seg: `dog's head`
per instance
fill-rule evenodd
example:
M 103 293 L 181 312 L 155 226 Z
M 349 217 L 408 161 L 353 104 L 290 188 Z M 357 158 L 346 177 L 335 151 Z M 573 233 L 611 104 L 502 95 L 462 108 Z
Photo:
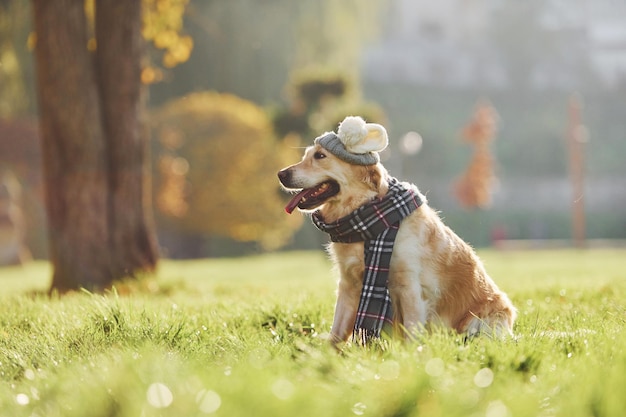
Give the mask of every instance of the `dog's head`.
M 384 149 L 388 143 L 386 133 L 380 125 L 366 124 L 361 118 L 347 118 L 340 125 L 337 136 L 331 132 L 317 138 L 314 145 L 307 148 L 301 161 L 282 170 L 278 174 L 279 179 L 284 188 L 290 191 L 297 192 L 284 209 L 290 214 L 296 207 L 304 211 L 314 210 L 323 206 L 323 211 L 332 211 L 336 217 L 346 214 L 373 198 L 387 193 L 386 172 L 379 162 L 377 151 Z

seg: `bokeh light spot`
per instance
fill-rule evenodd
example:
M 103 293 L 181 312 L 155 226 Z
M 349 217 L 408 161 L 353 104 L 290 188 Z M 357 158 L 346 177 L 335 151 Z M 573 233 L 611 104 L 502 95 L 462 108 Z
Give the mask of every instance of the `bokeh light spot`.
M 201 390 L 196 397 L 196 401 L 200 410 L 205 413 L 210 414 L 216 412 L 220 407 L 222 402 L 219 394 L 214 391 L 210 390 Z
M 161 383 L 154 383 L 149 386 L 147 393 L 147 400 L 150 405 L 156 408 L 165 408 L 171 405 L 173 401 L 173 395 L 171 391 L 165 384 Z
M 494 379 L 494 375 L 493 371 L 489 368 L 482 368 L 476 373 L 474 377 L 474 381 L 475 385 L 481 388 L 485 388 L 491 385 Z
M 27 405 L 30 403 L 30 399 L 29 398 L 26 394 L 22 393 L 16 395 L 16 402 L 20 405 Z

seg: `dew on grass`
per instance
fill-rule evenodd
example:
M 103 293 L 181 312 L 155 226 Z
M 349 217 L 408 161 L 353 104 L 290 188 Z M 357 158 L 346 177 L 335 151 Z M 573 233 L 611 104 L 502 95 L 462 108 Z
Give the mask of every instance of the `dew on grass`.
M 18 404 L 24 406 L 29 404 L 30 403 L 30 399 L 27 395 L 23 393 L 18 393 L 20 394 L 17 394 L 15 399 Z
M 166 408 L 172 404 L 173 400 L 173 395 L 171 391 L 165 384 L 161 383 L 153 383 L 148 387 L 147 394 L 147 400 L 150 405 L 156 408 Z
M 364 403 L 360 402 L 358 402 L 354 404 L 351 410 L 352 410 L 352 413 L 359 416 L 364 414 L 367 407 Z
M 482 368 L 476 373 L 474 377 L 474 384 L 480 388 L 485 388 L 491 385 L 493 381 L 494 377 L 493 371 L 489 368 Z
M 549 397 L 544 397 L 540 403 L 540 408 L 543 409 L 547 409 L 551 407 L 551 397 L 547 396 Z
M 33 387 L 30 391 L 31 391 L 31 395 L 32 399 L 37 401 L 40 400 L 39 391 L 37 389 Z
M 220 408 L 221 404 L 221 398 L 218 393 L 212 390 L 206 390 L 202 389 L 196 396 L 196 402 L 200 410 L 206 414 L 210 414 L 216 412 Z
M 35 372 L 31 369 L 26 369 L 24 372 L 24 377 L 29 380 L 34 380 L 35 378 Z

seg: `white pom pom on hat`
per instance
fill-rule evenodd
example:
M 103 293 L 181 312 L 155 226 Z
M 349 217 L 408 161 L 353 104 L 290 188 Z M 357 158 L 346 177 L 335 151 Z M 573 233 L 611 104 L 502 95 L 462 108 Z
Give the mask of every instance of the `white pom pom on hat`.
M 339 124 L 338 133 L 328 132 L 317 138 L 315 142 L 346 162 L 358 165 L 369 165 L 378 163 L 380 159 L 378 153 L 386 148 L 388 144 L 388 137 L 385 128 L 379 124 L 367 123 L 360 117 L 356 116 L 348 116 Z
M 337 135 L 345 147 L 348 152 L 359 154 L 364 154 L 370 152 L 379 152 L 385 149 L 388 144 L 388 138 L 386 130 L 382 125 L 371 123 L 366 123 L 361 117 L 355 116 L 347 116 L 339 125 Z

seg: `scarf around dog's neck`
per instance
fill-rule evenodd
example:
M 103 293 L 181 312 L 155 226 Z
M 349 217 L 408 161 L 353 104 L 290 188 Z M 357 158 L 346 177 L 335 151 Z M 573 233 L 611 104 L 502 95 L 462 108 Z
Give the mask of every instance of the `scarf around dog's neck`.
M 395 239 L 402 220 L 423 204 L 415 189 L 405 186 L 392 176 L 389 180 L 389 192 L 381 198 L 373 200 L 334 222 L 325 223 L 319 211 L 312 214 L 312 221 L 317 228 L 329 234 L 332 242 L 347 243 L 364 242 L 364 256 L 365 266 L 362 289 L 353 332 L 353 338 L 363 343 L 373 337 L 380 337 L 384 323 L 392 324 L 393 312 L 388 288 L 389 268 Z

